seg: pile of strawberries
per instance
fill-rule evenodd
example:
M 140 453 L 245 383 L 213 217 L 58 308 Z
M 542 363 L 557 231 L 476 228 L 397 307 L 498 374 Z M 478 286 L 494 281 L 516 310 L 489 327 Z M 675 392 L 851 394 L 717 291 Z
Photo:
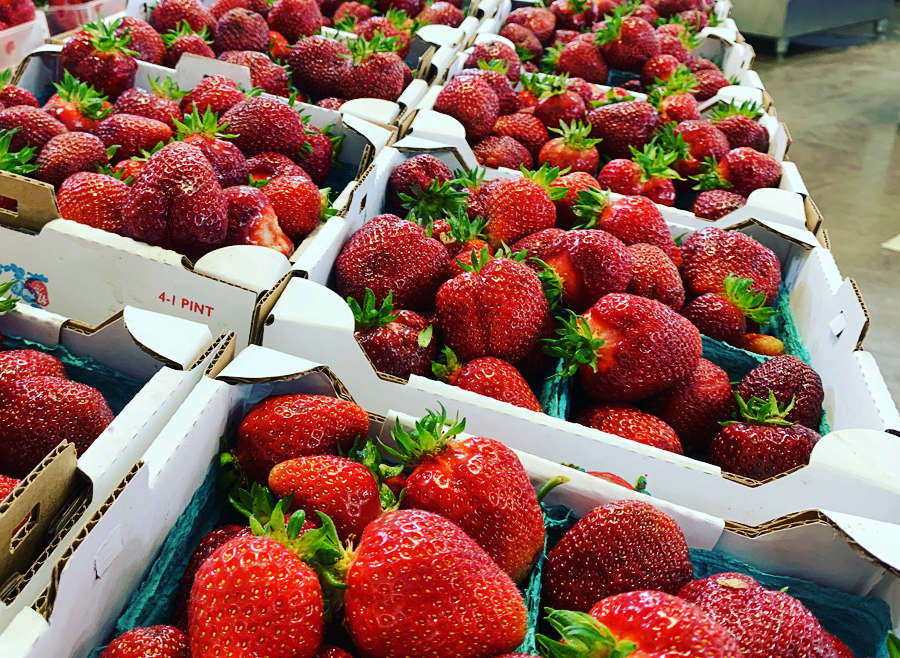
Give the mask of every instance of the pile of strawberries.
M 757 103 L 720 103 L 707 119 L 701 116 L 698 102 L 714 97 L 721 87 L 731 84 L 710 61 L 693 57 L 681 42 L 693 43 L 692 30 L 705 24 L 706 14 L 696 9 L 688 10 L 705 20 L 665 23 L 655 30 L 641 15 L 641 7 L 634 2 L 616 5 L 604 20 L 584 2 L 577 6 L 592 17 L 580 26 L 591 30 L 580 34 L 559 25 L 571 25 L 571 0 L 563 0 L 548 8 L 531 7 L 514 10 L 502 34 L 517 43 L 516 50 L 499 41 L 477 44 L 465 60 L 465 67 L 438 94 L 433 108 L 456 118 L 463 125 L 478 162 L 487 167 L 530 168 L 546 164 L 584 174 L 595 186 L 623 194 L 641 194 L 662 205 L 677 205 L 707 219 L 717 219 L 746 204 L 746 197 L 755 189 L 778 186 L 782 173 L 780 163 L 768 154 L 769 134 L 755 119 L 762 113 Z M 549 73 L 528 73 L 531 52 L 520 45 L 515 36 L 532 38 L 539 50 L 541 42 L 557 44 L 547 55 Z M 621 87 L 606 87 L 612 66 L 638 76 Z M 648 92 L 647 100 L 637 100 L 633 91 Z M 665 46 L 671 41 L 678 49 Z
M 535 394 L 551 374 L 572 378 L 576 422 L 646 444 L 708 460 L 733 473 L 762 480 L 807 463 L 817 438 L 823 397 L 820 377 L 804 362 L 786 354 L 779 338 L 757 333 L 776 313 L 772 307 L 781 286 L 781 266 L 773 251 L 743 233 L 711 227 L 698 231 L 677 246 L 658 207 L 643 195 L 612 199 L 580 171 L 558 177 L 558 169 L 546 167 L 522 175 L 485 181 L 475 172 L 454 174 L 436 157 L 422 153 L 399 164 L 390 176 L 385 206 L 396 214 L 376 215 L 348 239 L 334 264 L 335 286 L 354 310 L 358 340 L 377 371 L 397 377 L 433 376 L 460 387 L 534 411 L 543 410 Z M 701 335 L 774 357 L 748 374 L 734 392 L 726 371 L 702 357 Z M 719 423 L 736 419 L 725 429 Z
M 61 217 L 159 246 L 173 249 L 195 258 L 221 246 L 246 244 L 269 247 L 289 256 L 296 245 L 328 215 L 328 189 L 322 189 L 340 145 L 340 138 L 310 125 L 294 104 L 239 89 L 234 82 L 221 76 L 208 76 L 186 93 L 168 79 L 154 82 L 150 91 L 133 86 L 137 64 L 129 49 L 136 47 L 137 24 L 88 25 L 65 45 L 59 57 L 65 76 L 42 108 L 31 92 L 9 84 L 8 73 L 0 94 L 0 169 L 31 176 L 55 186 Z
M 695 581 L 686 537 L 675 521 L 645 501 L 623 500 L 599 506 L 584 516 L 545 554 L 546 535 L 540 499 L 555 486 L 565 486 L 566 476 L 549 481 L 537 494 L 516 454 L 493 438 L 461 435 L 465 422 L 448 421 L 445 413 L 429 413 L 408 430 L 397 423 L 391 447 L 364 440 L 370 428 L 366 412 L 352 402 L 320 395 L 290 394 L 266 398 L 239 423 L 234 461 L 252 485 L 231 495 L 232 504 L 251 521 L 218 527 L 198 542 L 180 582 L 170 626 L 137 627 L 111 641 L 102 658 L 255 656 L 303 658 L 434 656 L 510 658 L 522 643 L 530 622 L 520 585 L 539 586 L 548 630 L 558 631 L 565 645 L 543 634 L 537 637 L 544 656 L 682 655 L 697 658 L 763 658 L 796 655 L 836 658 L 853 655 L 797 600 L 787 593 L 768 590 L 744 573 L 722 573 Z M 542 572 L 530 574 L 538 561 Z
M 3 0 L 0 3 L 0 30 L 4 30 L 34 20 L 36 8 L 33 0 Z

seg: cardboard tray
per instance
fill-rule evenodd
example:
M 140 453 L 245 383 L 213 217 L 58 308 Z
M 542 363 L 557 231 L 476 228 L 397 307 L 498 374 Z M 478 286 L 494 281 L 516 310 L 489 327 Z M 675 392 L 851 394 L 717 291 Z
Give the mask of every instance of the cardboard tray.
M 268 395 L 304 392 L 353 398 L 337 378 L 327 367 L 256 346 L 249 346 L 228 364 L 231 354 L 226 347 L 212 363 L 207 375 L 188 397 L 146 453 L 135 474 L 117 490 L 57 566 L 57 579 L 31 607 L 24 609 L 0 637 L 0 652 L 7 657 L 80 656 L 109 638 L 117 616 L 167 534 L 217 459 L 221 437 L 237 424 L 249 407 Z M 671 503 L 655 495 L 650 498 L 529 454 L 518 454 L 536 486 L 561 473 L 570 477 L 570 482 L 552 492 L 548 503 L 569 505 L 578 515 L 611 500 L 639 497 L 673 516 L 683 528 L 690 547 L 727 552 L 771 573 L 805 578 L 853 594 L 878 596 L 893 608 L 892 626 L 900 626 L 900 580 L 896 566 L 900 564 L 897 548 L 900 528 L 840 514 L 813 512 L 757 526 L 743 526 Z M 393 424 L 393 411 L 386 419 L 372 413 L 370 435 L 374 437 Z
M 257 338 L 259 326 L 284 284 L 291 268 L 290 261 L 275 250 L 254 246 L 229 246 L 212 251 L 193 263 L 179 253 L 59 218 L 52 185 L 6 172 L 0 172 L 0 194 L 18 200 L 18 212 L 0 211 L 0 272 L 11 271 L 22 284 L 19 294 L 52 310 L 97 323 L 129 304 L 207 323 L 215 332 L 236 331 L 241 346 Z M 339 159 L 343 166 L 332 175 L 337 182 L 335 208 L 343 208 L 357 178 L 364 174 L 376 153 L 394 138 L 394 131 L 355 117 L 309 105 L 306 112 L 311 124 L 321 128 L 330 124 L 344 139 Z M 224 74 L 249 88 L 249 72 L 246 68 L 186 54 L 174 70 L 139 62 L 136 86 L 149 89 L 149 79 L 170 76 L 183 88 L 190 88 L 211 72 Z M 47 46 L 28 57 L 17 73 L 16 80 L 43 100 L 52 93 L 52 82 L 60 76 L 58 61 L 59 46 Z M 311 242 L 319 232 L 330 230 L 326 221 L 305 239 Z M 43 286 L 42 294 L 29 293 L 29 280 Z
M 897 520 L 900 509 L 900 486 L 889 474 L 900 465 L 900 442 L 882 430 L 900 427 L 900 416 L 872 355 L 862 348 L 870 317 L 854 282 L 842 276 L 831 254 L 804 225 L 816 221 L 814 217 L 796 218 L 815 209 L 795 195 L 778 190 L 757 191 L 759 201 L 739 215 L 726 217 L 711 225 L 741 230 L 773 249 L 781 261 L 783 276 L 791 291 L 790 307 L 813 366 L 821 376 L 825 389 L 824 407 L 832 430 L 814 449 L 810 465 L 760 484 L 725 474 L 718 467 L 639 444 L 540 413 L 532 412 L 430 379 L 413 375 L 408 381 L 377 373 L 354 337 L 354 319 L 344 300 L 328 286 L 334 259 L 313 263 L 298 259 L 295 269 L 303 267 L 309 281 L 300 276 L 291 280 L 265 323 L 262 345 L 327 364 L 367 409 L 382 414 L 391 409 L 407 412 L 444 404 L 449 411 L 468 418 L 470 429 L 496 437 L 511 446 L 555 461 L 576 463 L 590 470 L 614 470 L 630 480 L 647 473 L 654 492 L 669 500 L 734 521 L 753 524 L 809 508 L 823 508 L 889 521 Z M 374 168 L 355 191 L 346 217 L 349 234 L 382 210 L 387 179 L 396 164 L 420 150 L 400 150 L 404 140 L 377 157 Z M 711 224 L 685 212 L 660 206 L 673 235 L 693 232 Z M 451 164 L 456 152 L 445 148 L 430 151 Z M 338 253 L 343 243 L 331 246 L 327 253 Z
M 86 357 L 131 379 L 137 394 L 123 398 L 122 381 L 109 381 L 105 393 L 119 396 L 116 418 L 77 460 L 73 445 L 60 445 L 0 505 L 0 629 L 24 607 L 29 606 L 50 581 L 54 565 L 87 521 L 128 473 L 203 374 L 216 341 L 207 326 L 129 306 L 99 325 L 89 325 L 19 303 L 13 312 L 0 317 L 0 331 L 7 337 L 13 336 L 35 342 L 52 349 L 60 345 L 76 358 Z M 30 513 L 30 521 L 23 528 L 19 526 Z

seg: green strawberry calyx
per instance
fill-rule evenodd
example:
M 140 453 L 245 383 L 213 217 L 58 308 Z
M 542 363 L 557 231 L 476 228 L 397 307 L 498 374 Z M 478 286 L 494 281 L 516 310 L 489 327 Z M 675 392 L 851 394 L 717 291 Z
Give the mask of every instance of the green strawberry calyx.
M 713 157 L 708 157 L 701 165 L 702 169 L 700 174 L 692 177 L 696 184 L 692 189 L 699 191 L 703 191 L 717 189 L 730 189 L 735 186 L 721 174 L 717 160 Z
M 461 169 L 454 171 L 454 178 L 451 182 L 466 190 L 473 192 L 477 192 L 483 185 L 486 172 L 486 168 L 476 167 L 472 169 L 466 170 Z
M 597 108 L 617 103 L 634 101 L 636 97 L 630 94 L 627 94 L 623 96 L 618 94 L 612 87 L 606 93 L 602 99 L 593 99 L 589 101 L 592 108 Z
M 900 658 L 900 639 L 893 631 L 889 631 L 886 642 L 889 658 Z
M 604 45 L 620 38 L 624 19 L 634 13 L 637 7 L 641 4 L 640 0 L 631 0 L 619 5 L 613 10 L 612 14 L 607 16 L 602 25 L 595 33 L 595 43 L 598 45 Z
M 543 101 L 553 96 L 562 94 L 568 91 L 569 81 L 569 75 L 565 73 L 553 75 L 544 75 L 541 84 L 538 88 L 541 92 L 538 94 L 538 100 Z
M 766 293 L 756 291 L 753 287 L 754 283 L 752 279 L 739 277 L 731 275 L 726 277 L 723 281 L 724 292 L 723 297 L 740 310 L 745 317 L 761 325 L 765 323 L 778 314 L 777 310 L 765 305 Z
M 367 287 L 364 294 L 362 305 L 354 297 L 347 297 L 346 301 L 353 314 L 357 331 L 366 332 L 389 324 L 398 318 L 398 313 L 393 312 L 392 291 L 388 292 L 380 306 L 377 305 L 374 291 Z
M 561 170 L 557 167 L 544 163 L 541 167 L 535 170 L 530 170 L 520 165 L 520 170 L 524 178 L 533 181 L 545 189 L 551 201 L 555 201 L 563 199 L 568 193 L 568 188 L 560 186 L 552 186 L 552 184 L 561 175 L 567 172 L 568 168 Z
M 733 394 L 738 404 L 738 412 L 741 418 L 740 420 L 722 422 L 723 425 L 738 423 L 757 425 L 789 427 L 795 424 L 785 419 L 795 405 L 796 398 L 792 398 L 786 406 L 781 407 L 778 403 L 774 393 L 770 388 L 768 398 L 762 398 L 754 396 L 745 401 L 736 390 Z
M 477 68 L 486 71 L 491 71 L 503 74 L 504 76 L 508 72 L 509 66 L 508 62 L 498 58 L 496 58 L 489 61 L 481 60 L 477 61 Z
M 387 38 L 381 31 L 376 30 L 370 39 L 360 38 L 348 40 L 347 45 L 349 50 L 353 65 L 358 65 L 367 60 L 376 54 L 382 52 L 394 53 L 402 47 L 397 36 Z
M 195 104 L 191 113 L 185 115 L 181 121 L 177 120 L 174 121 L 177 131 L 178 139 L 182 140 L 192 135 L 199 135 L 211 139 L 231 139 L 237 136 L 223 132 L 227 126 L 227 123 L 219 123 L 217 114 L 207 107 L 201 117 Z
M 554 640 L 542 634 L 537 634 L 536 639 L 542 650 L 542 655 L 548 658 L 625 658 L 637 650 L 637 645 L 630 641 L 618 641 L 606 626 L 584 612 L 546 609 L 545 621 L 560 634 L 562 641 Z
M 209 45 L 214 44 L 209 34 L 207 26 L 202 26 L 200 30 L 194 30 L 186 19 L 177 23 L 176 27 L 161 35 L 162 39 L 167 49 L 171 49 L 173 45 L 178 39 L 188 36 L 198 36 Z
M 18 300 L 16 297 L 11 294 L 11 290 L 16 280 L 12 280 L 7 282 L 0 284 L 0 315 L 11 312 L 15 307 Z
M 64 102 L 74 104 L 79 113 L 86 118 L 100 121 L 114 111 L 112 105 L 105 105 L 109 99 L 100 93 L 91 85 L 75 78 L 69 71 L 65 71 L 63 81 L 54 84 L 58 96 Z
M 128 48 L 132 40 L 131 29 L 126 27 L 121 35 L 115 34 L 121 24 L 121 19 L 116 19 L 108 23 L 99 20 L 86 24 L 82 29 L 90 35 L 92 48 L 101 53 L 119 53 L 131 56 L 138 56 L 137 52 L 132 49 Z
M 419 185 L 413 185 L 411 189 L 412 195 L 404 193 L 399 194 L 401 205 L 413 214 L 416 222 L 421 224 L 456 215 L 465 209 L 468 193 L 456 189 L 453 180 L 442 182 L 434 178 L 424 189 Z
M 556 70 L 562 51 L 566 44 L 558 43 L 548 47 L 540 63 L 541 70 L 547 73 L 551 73 Z
M 439 360 L 432 361 L 431 367 L 432 373 L 436 379 L 452 384 L 455 384 L 457 373 L 461 370 L 462 365 L 455 353 L 450 347 L 445 346 L 442 351 Z
M 675 161 L 687 160 L 691 157 L 689 148 L 682 134 L 675 132 L 676 125 L 671 122 L 665 122 L 650 142 L 657 145 L 665 152 L 670 153 L 674 153 L 676 157 Z
M 519 82 L 523 90 L 530 92 L 536 97 L 540 97 L 548 85 L 547 81 L 551 76 L 525 72 L 521 74 Z
M 367 440 L 360 446 L 355 444 L 348 453 L 346 457 L 363 465 L 369 470 L 375 480 L 378 487 L 381 506 L 383 512 L 399 509 L 405 490 L 396 495 L 386 483 L 388 479 L 401 475 L 404 469 L 403 464 L 389 464 L 385 462 L 382 451 L 372 440 Z
M 493 259 L 488 246 L 484 246 L 480 251 L 472 250 L 470 253 L 470 263 L 457 259 L 456 262 L 464 272 L 479 273 L 484 266 L 491 260 Z
M 457 212 L 445 218 L 450 227 L 449 232 L 441 236 L 442 240 L 446 239 L 453 243 L 461 245 L 473 240 L 480 239 L 485 239 L 484 229 L 485 229 L 487 222 L 483 216 L 479 215 L 474 218 L 470 218 L 467 211 L 464 207 L 460 207 Z
M 685 65 L 680 64 L 665 81 L 655 77 L 653 88 L 648 97 L 649 102 L 659 109 L 663 99 L 675 95 L 689 94 L 697 90 L 698 84 L 694 75 Z
M 563 281 L 561 277 L 549 264 L 537 257 L 532 257 L 530 260 L 540 268 L 537 272 L 538 279 L 541 283 L 545 297 L 551 311 L 561 306 L 563 290 Z
M 27 146 L 16 152 L 9 152 L 12 137 L 20 129 L 17 127 L 9 130 L 0 130 L 0 170 L 20 175 L 26 175 L 36 170 L 39 167 L 31 162 L 35 155 L 35 147 Z
M 755 120 L 763 114 L 761 105 L 751 100 L 739 104 L 735 101 L 728 102 L 720 101 L 712 113 L 711 118 L 714 124 L 732 116 L 744 116 Z
M 557 338 L 542 339 L 544 343 L 543 351 L 550 356 L 562 359 L 562 365 L 557 375 L 566 378 L 573 376 L 581 367 L 588 366 L 596 373 L 598 366 L 598 352 L 604 345 L 603 339 L 594 336 L 590 326 L 585 318 L 576 314 L 572 310 L 567 310 L 568 316 L 560 319 L 561 326 L 556 329 Z
M 13 77 L 13 70 L 8 68 L 0 71 L 0 91 L 10 85 Z
M 357 17 L 349 13 L 344 15 L 341 19 L 335 22 L 333 26 L 335 30 L 351 33 L 355 33 L 356 27 L 358 23 Z
M 576 119 L 568 124 L 561 120 L 559 128 L 549 128 L 550 131 L 559 135 L 566 146 L 579 151 L 589 150 L 602 141 L 602 138 L 590 138 L 591 125 Z
M 693 50 L 702 44 L 703 40 L 697 36 L 698 27 L 695 23 L 686 21 L 680 16 L 676 14 L 668 18 L 656 18 L 655 25 L 657 28 L 667 24 L 675 24 L 683 26 L 685 28 L 681 33 L 677 35 L 685 49 L 689 51 Z
M 587 229 L 596 227 L 603 212 L 610 204 L 610 198 L 608 193 L 596 188 L 592 187 L 578 192 L 575 203 L 572 207 L 573 212 L 581 221 L 576 224 L 573 228 L 582 229 Z
M 676 152 L 665 151 L 656 143 L 651 142 L 638 151 L 634 146 L 628 146 L 632 154 L 632 159 L 641 169 L 641 182 L 645 183 L 653 179 L 673 179 L 684 180 L 679 173 L 670 167 L 678 159 L 680 154 Z
M 421 418 L 416 421 L 415 426 L 411 431 L 405 430 L 398 420 L 392 434 L 396 447 L 384 446 L 384 450 L 406 466 L 413 467 L 427 457 L 439 453 L 450 443 L 456 440 L 455 437 L 464 431 L 466 423 L 465 419 L 448 419 L 446 409 L 441 405 L 439 412 L 430 410 Z
M 177 83 L 170 77 L 166 77 L 161 79 L 157 78 L 150 78 L 149 80 L 152 92 L 158 97 L 174 101 L 179 101 L 188 93 L 180 88 Z
M 391 8 L 386 12 L 385 16 L 390 24 L 396 29 L 412 34 L 418 31 L 419 28 L 424 24 L 417 19 L 410 20 L 409 15 L 402 9 Z

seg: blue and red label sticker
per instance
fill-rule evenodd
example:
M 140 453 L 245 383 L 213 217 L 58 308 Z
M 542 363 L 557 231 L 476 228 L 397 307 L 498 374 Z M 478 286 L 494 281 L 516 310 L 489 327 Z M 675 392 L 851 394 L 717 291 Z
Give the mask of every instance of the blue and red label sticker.
M 5 280 L 4 273 L 11 273 L 15 282 L 10 290 L 12 294 L 31 306 L 38 307 L 46 307 L 49 303 L 49 295 L 47 287 L 48 279 L 45 275 L 28 272 L 23 268 L 14 264 L 0 264 L 0 280 Z

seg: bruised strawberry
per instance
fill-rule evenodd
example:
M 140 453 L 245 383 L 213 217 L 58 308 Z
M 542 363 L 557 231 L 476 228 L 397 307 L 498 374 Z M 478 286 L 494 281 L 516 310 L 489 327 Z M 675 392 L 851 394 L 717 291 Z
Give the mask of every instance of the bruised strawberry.
M 100 120 L 106 117 L 112 110 L 112 105 L 89 84 L 80 81 L 65 70 L 62 82 L 53 84 L 57 91 L 45 104 L 42 109 L 49 114 L 63 123 L 69 131 L 93 132 Z
M 53 137 L 41 150 L 35 163 L 38 167 L 35 173 L 35 177 L 54 186 L 58 186 L 71 175 L 80 171 L 94 171 L 108 162 L 107 151 L 102 141 L 94 135 L 84 132 L 68 132 Z
M 79 172 L 66 179 L 59 187 L 56 197 L 61 217 L 73 221 L 118 234 L 124 234 L 124 226 L 122 211 L 130 188 L 121 180 L 105 174 L 88 172 Z
M 201 117 L 195 106 L 191 114 L 186 114 L 182 121 L 175 121 L 177 136 L 179 140 L 197 147 L 209 161 L 222 188 L 241 184 L 249 179 L 246 159 L 236 145 L 224 140 L 232 136 L 225 133 L 228 124 L 220 124 L 216 115 L 207 108 Z M 276 240 L 284 246 L 283 240 Z
M 188 53 L 211 58 L 215 58 L 215 53 L 211 47 L 213 42 L 209 35 L 209 29 L 205 25 L 197 31 L 193 30 L 186 20 L 182 20 L 176 27 L 164 33 L 162 38 L 167 50 L 163 60 L 167 67 L 175 67 L 183 54 Z
M 0 110 L 0 130 L 10 132 L 11 136 L 8 146 L 8 152 L 20 151 L 27 147 L 32 147 L 37 150 L 42 148 L 52 137 L 68 132 L 66 126 L 62 123 L 37 107 L 19 105 Z
M 319 31 L 322 25 L 322 15 L 318 3 L 313 0 L 276 0 L 272 5 L 267 17 L 270 28 L 279 32 L 290 42 L 295 42 L 302 37 L 311 35 Z
M 173 131 L 166 123 L 142 116 L 127 114 L 113 114 L 99 123 L 96 129 L 96 135 L 107 147 L 118 146 L 112 159 L 118 161 L 139 155 L 143 150 L 150 150 L 160 142 L 168 142 L 173 135 Z
M 446 346 L 442 353 L 444 363 L 432 363 L 432 371 L 438 379 L 463 389 L 534 411 L 541 412 L 541 407 L 533 392 L 519 371 L 511 364 L 495 357 L 481 357 L 461 365 L 454 352 Z
M 601 151 L 612 157 L 627 158 L 631 155 L 630 147 L 641 149 L 650 142 L 656 132 L 659 121 L 659 113 L 650 103 L 643 101 L 629 101 L 604 105 L 588 112 L 586 119 L 592 126 L 591 137 L 603 139 L 599 146 Z
M 473 147 L 473 153 L 480 164 L 486 167 L 495 168 L 502 167 L 517 170 L 521 167 L 529 169 L 533 166 L 532 157 L 527 148 L 515 139 L 507 136 L 489 136 L 482 140 Z
M 822 381 L 819 375 L 808 365 L 794 356 L 782 355 L 767 361 L 747 373 L 737 387 L 736 393 L 745 399 L 749 399 L 754 396 L 762 398 L 772 393 L 780 405 L 793 405 L 785 417 L 787 421 L 815 429 L 820 425 L 824 395 Z
M 190 658 L 188 639 L 184 632 L 173 626 L 158 625 L 146 627 L 136 627 L 115 638 L 101 654 L 99 658 L 131 658 L 152 655 L 161 658 Z
M 596 176 L 602 188 L 624 195 L 639 195 L 647 198 L 653 202 L 672 207 L 675 202 L 675 189 L 672 180 L 681 176 L 669 166 L 679 157 L 677 153 L 663 151 L 656 143 L 650 143 L 641 151 L 631 147 L 632 159 L 614 159 L 607 163 Z
M 10 350 L 0 352 L 0 388 L 19 380 L 37 376 L 50 376 L 62 378 L 66 377 L 65 369 L 61 361 L 52 355 L 28 349 Z
M 734 101 L 727 103 L 723 101 L 718 104 L 712 115 L 712 121 L 721 132 L 726 135 L 730 148 L 749 147 L 766 154 L 769 149 L 769 137 L 768 130 L 755 120 L 763 114 L 761 107 L 752 101 L 747 101 L 739 105 Z
M 207 109 L 221 115 L 246 99 L 244 93 L 239 90 L 236 83 L 231 79 L 218 75 L 212 75 L 206 77 L 197 84 L 192 91 L 185 95 L 181 101 L 181 107 L 182 113 L 190 113 L 195 106 L 199 112 L 203 112 Z
M 725 190 L 710 190 L 699 193 L 691 209 L 696 216 L 715 221 L 746 205 L 747 199 L 739 194 Z
M 155 91 L 151 92 L 137 88 L 131 88 L 122 93 L 116 101 L 114 108 L 115 114 L 127 114 L 141 116 L 156 120 L 164 123 L 175 131 L 175 120 L 181 119 L 183 115 L 177 102 L 169 97 L 164 95 L 170 92 L 171 84 L 156 85 L 156 83 L 151 82 Z
M 553 12 L 543 7 L 528 6 L 515 9 L 509 15 L 506 20 L 507 24 L 520 24 L 531 30 L 543 45 L 548 45 L 551 41 L 556 25 L 556 17 Z
M 481 62 L 489 64 L 494 60 L 502 60 L 507 66 L 506 74 L 511 83 L 515 84 L 519 80 L 521 73 L 521 61 L 518 55 L 512 47 L 500 40 L 476 44 L 464 62 L 464 68 L 478 68 Z
M 439 93 L 434 104 L 434 110 L 452 116 L 462 124 L 469 139 L 477 139 L 489 135 L 498 117 L 499 111 L 499 101 L 497 95 L 486 81 L 480 77 L 468 76 L 461 78 L 453 78 Z
M 272 248 L 288 257 L 294 252 L 294 245 L 281 229 L 278 218 L 271 204 L 261 190 L 247 186 L 235 186 L 224 189 L 224 194 L 228 204 L 228 228 L 226 243 L 230 245 L 254 245 Z
M 632 275 L 626 292 L 657 300 L 678 311 L 683 307 L 685 298 L 685 292 L 678 269 L 669 257 L 662 250 L 655 246 L 643 243 L 637 243 L 627 247 L 628 251 L 632 257 Z
M 196 32 L 205 27 L 211 33 L 216 23 L 215 17 L 197 0 L 163 0 L 153 9 L 150 19 L 150 24 L 161 34 L 177 29 L 182 22 L 186 21 L 191 29 Z
M 350 69 L 350 52 L 345 43 L 317 35 L 302 38 L 294 44 L 288 57 L 294 84 L 300 89 L 319 96 L 331 96 L 340 95 L 340 82 Z
M 556 179 L 550 183 L 550 188 L 563 188 L 566 192 L 565 196 L 554 200 L 557 216 L 556 226 L 566 229 L 573 227 L 579 221 L 573 210 L 580 193 L 592 189 L 599 190 L 600 186 L 598 181 L 591 175 L 585 172 L 572 172 Z
M 284 103 L 267 97 L 253 97 L 239 102 L 220 117 L 234 136 L 232 140 L 247 157 L 269 151 L 291 155 L 297 153 L 305 143 L 305 132 L 302 119 L 295 109 Z
M 598 601 L 608 596 L 636 590 L 649 589 L 676 594 L 692 577 L 692 567 L 685 535 L 673 519 L 646 502 L 633 500 L 622 500 L 598 507 L 584 516 L 568 531 L 547 556 L 543 577 L 542 604 L 575 610 L 589 610 Z
M 660 51 L 654 27 L 642 19 L 632 16 L 624 17 L 617 15 L 607 19 L 599 30 L 595 31 L 596 42 L 610 66 L 617 69 L 639 73 L 646 62 Z
M 584 410 L 578 418 L 578 423 L 598 430 L 644 444 L 679 454 L 683 454 L 681 442 L 674 430 L 663 421 L 630 405 L 614 404 L 593 405 Z
M 313 182 L 306 176 L 283 175 L 275 177 L 264 186 L 262 191 L 271 204 L 278 218 L 278 223 L 286 235 L 298 244 L 319 224 L 323 216 L 324 204 L 322 194 Z
M 550 139 L 546 128 L 540 120 L 532 114 L 520 113 L 516 113 L 498 117 L 492 129 L 493 135 L 513 138 L 518 142 L 525 146 L 533 157 L 537 157 L 543 146 Z
M 134 56 L 135 52 L 131 47 L 132 36 L 129 30 L 125 30 L 120 36 L 117 32 L 123 19 L 117 19 L 109 23 L 98 21 L 86 25 L 61 49 L 59 59 L 60 65 L 80 80 L 90 85 L 110 98 L 115 99 L 122 92 L 133 85 L 137 68 L 137 61 Z

